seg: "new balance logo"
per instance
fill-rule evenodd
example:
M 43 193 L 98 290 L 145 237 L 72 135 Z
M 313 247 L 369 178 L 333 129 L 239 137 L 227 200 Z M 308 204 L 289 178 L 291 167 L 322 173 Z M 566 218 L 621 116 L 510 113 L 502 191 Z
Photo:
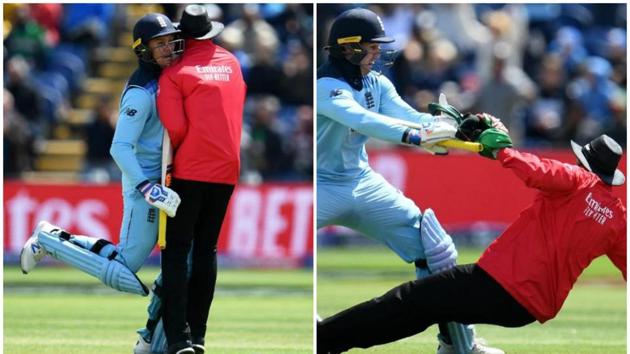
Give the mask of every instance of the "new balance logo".
M 38 243 L 34 242 L 31 245 L 31 250 L 33 254 L 39 254 L 37 253 L 41 252 L 41 248 Z

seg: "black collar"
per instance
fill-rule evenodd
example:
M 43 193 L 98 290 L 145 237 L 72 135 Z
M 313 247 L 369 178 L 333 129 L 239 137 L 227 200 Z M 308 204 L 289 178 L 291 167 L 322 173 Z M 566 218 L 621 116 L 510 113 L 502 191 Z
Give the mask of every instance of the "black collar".
M 326 77 L 331 77 L 345 80 L 354 90 L 361 91 L 363 87 L 363 76 L 361 73 L 360 66 L 354 65 L 349 62 L 345 59 L 329 56 L 328 61 L 317 70 L 317 78 Z
M 162 69 L 161 68 L 158 64 L 144 61 L 139 59 L 139 68 L 144 72 L 150 76 L 155 77 L 153 78 L 158 79 Z

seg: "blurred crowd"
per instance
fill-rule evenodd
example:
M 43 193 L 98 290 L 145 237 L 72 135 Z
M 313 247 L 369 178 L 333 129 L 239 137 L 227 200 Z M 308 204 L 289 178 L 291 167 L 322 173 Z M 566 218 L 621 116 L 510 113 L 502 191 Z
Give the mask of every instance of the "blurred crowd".
M 395 38 L 392 48 L 400 51 L 394 65 L 382 71 L 393 81 L 402 97 L 416 109 L 426 111 L 427 103 L 436 101 L 440 92 L 446 93 L 448 101 L 463 112 L 488 112 L 504 120 L 517 147 L 566 147 L 569 138 L 583 143 L 605 132 L 625 146 L 627 105 L 626 68 L 626 4 L 464 4 L 373 4 L 369 5 L 347 4 L 318 4 L 318 66 L 326 60 L 325 43 L 332 20 L 344 10 L 357 6 L 367 7 L 380 15 L 388 35 Z
M 53 138 L 57 125 L 65 121 L 82 89 L 85 78 L 96 71 L 91 60 L 97 47 L 113 44 L 114 34 L 121 31 L 123 11 L 112 5 L 94 4 L 3 4 L 4 64 L 4 140 L 4 177 L 19 177 L 22 172 L 34 170 L 37 157 L 42 149 L 43 142 Z
M 68 129 L 68 122 L 85 92 L 85 82 L 90 78 L 99 78 L 103 58 L 97 59 L 105 47 L 125 47 L 132 58 L 130 31 L 136 20 L 144 13 L 162 12 L 178 23 L 186 4 L 4 4 L 4 178 L 19 178 L 23 172 L 37 170 L 36 160 L 43 151 L 44 142 L 53 139 L 82 139 L 86 146 L 81 174 L 85 181 L 112 181 L 121 176 L 108 153 L 117 119 L 118 102 L 123 84 L 112 93 L 99 95 L 90 111 L 90 120 L 78 128 Z M 309 4 L 221 4 L 206 5 L 210 17 L 225 24 L 225 30 L 215 41 L 234 53 L 240 61 L 248 88 L 242 144 L 242 180 L 251 183 L 265 181 L 312 180 L 313 122 L 312 90 L 313 86 L 313 7 Z

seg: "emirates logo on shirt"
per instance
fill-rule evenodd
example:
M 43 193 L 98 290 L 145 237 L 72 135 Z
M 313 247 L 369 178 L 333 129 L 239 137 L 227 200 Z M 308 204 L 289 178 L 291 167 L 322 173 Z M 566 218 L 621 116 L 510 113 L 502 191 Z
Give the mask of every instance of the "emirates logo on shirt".
M 233 72 L 233 70 L 230 66 L 224 65 L 210 65 L 206 66 L 196 65 L 195 69 L 197 73 L 202 74 L 203 81 L 230 81 L 230 76 Z
M 607 207 L 602 206 L 600 202 L 593 198 L 592 193 L 589 193 L 585 199 L 587 207 L 584 211 L 584 215 L 591 218 L 600 224 L 603 225 L 609 220 L 613 218 L 614 214 L 612 210 Z

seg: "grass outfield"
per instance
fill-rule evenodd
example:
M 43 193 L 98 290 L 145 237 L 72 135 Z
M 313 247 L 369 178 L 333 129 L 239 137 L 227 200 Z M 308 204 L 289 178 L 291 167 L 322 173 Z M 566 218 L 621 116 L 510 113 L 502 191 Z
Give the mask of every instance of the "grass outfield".
M 25 277 L 17 267 L 4 267 L 4 354 L 99 353 L 131 353 L 137 337 L 135 331 L 145 323 L 148 298 L 121 293 L 107 288 L 81 272 L 63 267 L 41 267 Z M 308 270 L 291 271 L 279 270 L 237 270 L 221 269 L 219 273 L 216 295 L 212 306 L 206 339 L 207 353 L 312 353 L 313 329 L 312 272 Z M 155 277 L 158 268 L 147 268 L 138 275 L 147 285 Z
M 544 324 L 535 323 L 522 328 L 510 329 L 487 325 L 477 325 L 477 331 L 488 343 L 501 348 L 510 354 L 609 354 L 626 353 L 626 285 L 620 273 L 607 258 L 600 257 L 586 270 L 569 296 L 562 310 L 556 318 Z M 383 248 L 347 249 L 320 249 L 317 254 L 317 281 L 318 312 L 323 317 L 329 316 L 347 307 L 382 294 L 391 288 L 413 277 L 413 268 L 400 260 L 390 251 Z M 424 332 L 397 342 L 369 349 L 369 353 L 435 353 L 437 328 L 433 326 Z M 475 262 L 481 251 L 470 250 L 460 250 L 459 262 L 463 264 Z M 358 353 L 363 351 L 355 350 L 350 352 Z

